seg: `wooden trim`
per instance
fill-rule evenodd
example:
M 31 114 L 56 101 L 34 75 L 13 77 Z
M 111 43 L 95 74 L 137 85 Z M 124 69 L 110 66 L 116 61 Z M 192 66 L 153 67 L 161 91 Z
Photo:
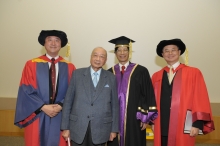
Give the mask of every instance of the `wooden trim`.
M 14 120 L 15 110 L 0 110 L 0 136 L 23 136 L 24 134 L 24 129 L 20 129 L 20 128 L 14 125 Z
M 24 136 L 24 132 L 0 132 L 0 136 L 16 136 L 23 137 Z

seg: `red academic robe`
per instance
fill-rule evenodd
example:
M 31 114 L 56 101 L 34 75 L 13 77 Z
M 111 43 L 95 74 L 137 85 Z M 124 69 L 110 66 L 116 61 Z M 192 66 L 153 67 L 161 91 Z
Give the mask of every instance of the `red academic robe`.
M 169 127 L 173 127 L 169 130 L 168 139 L 168 144 L 171 137 L 170 144 L 172 146 L 194 146 L 195 141 L 195 137 L 190 137 L 189 134 L 184 134 L 184 127 L 187 109 L 192 111 L 192 116 L 193 122 L 200 120 L 204 121 L 204 125 L 202 130 L 204 134 L 206 134 L 214 130 L 214 125 L 210 105 L 207 89 L 203 78 L 202 74 L 199 69 L 187 66 L 182 64 L 174 71 L 178 71 L 174 79 L 173 84 L 173 89 L 172 96 L 179 96 L 179 101 L 177 106 L 176 104 L 177 110 L 177 117 L 173 117 L 170 113 L 170 122 Z M 156 103 L 158 111 L 158 118 L 154 122 L 154 146 L 161 146 L 161 131 L 160 106 L 161 90 L 163 73 L 164 71 L 169 72 L 169 67 L 164 67 L 163 69 L 153 74 L 152 81 L 154 88 L 156 99 Z M 176 126 L 173 126 L 175 123 L 171 123 L 172 119 L 175 118 Z M 172 98 L 171 105 L 171 114 L 172 112 L 172 104 L 176 105 L 175 104 Z M 175 135 L 171 135 L 170 131 L 175 131 Z M 178 72 L 182 73 L 177 77 Z
M 55 117 L 51 118 L 42 111 L 38 110 L 45 104 L 50 104 L 49 74 L 49 68 L 48 64 L 51 60 L 44 55 L 37 58 L 28 61 L 25 66 L 23 71 L 18 93 L 16 111 L 14 124 L 21 128 L 25 128 L 25 145 L 30 146 L 43 146 L 47 145 L 56 146 L 65 146 L 67 145 L 66 141 L 62 138 L 61 133 L 60 127 L 61 121 L 61 111 Z M 59 70 L 57 82 L 57 94 L 54 100 L 53 104 L 62 104 L 69 84 L 72 73 L 75 69 L 75 66 L 71 63 L 65 60 L 61 56 L 54 62 L 59 64 Z

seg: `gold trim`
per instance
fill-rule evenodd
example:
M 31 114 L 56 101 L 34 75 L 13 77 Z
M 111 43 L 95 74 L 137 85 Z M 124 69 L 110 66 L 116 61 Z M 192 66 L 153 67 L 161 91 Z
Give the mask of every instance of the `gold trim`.
M 68 41 L 67 46 L 66 58 L 67 57 L 71 56 L 70 55 L 70 43 Z
M 71 62 L 64 59 L 60 60 L 60 62 L 64 62 L 68 64 L 71 63 Z
M 148 113 L 148 110 L 141 109 L 141 112 L 144 113 Z
M 126 107 L 125 111 L 124 124 L 124 140 L 125 142 L 126 132 L 126 126 L 127 112 L 128 98 L 128 94 L 130 86 L 130 80 L 133 73 L 138 64 L 136 64 L 133 68 L 130 74 L 129 78 L 128 82 L 129 80 L 128 85 L 126 96 Z
M 43 59 L 38 58 L 34 58 L 33 60 L 32 58 L 32 62 L 42 62 L 46 63 L 49 62 Z
M 129 47 L 129 45 L 125 45 L 119 44 L 120 45 L 116 45 L 115 48 L 120 47 Z
M 148 113 L 148 110 L 145 110 L 140 107 L 138 107 L 138 111 L 139 110 L 144 113 Z
M 151 110 L 158 109 L 154 106 L 148 108 Z
M 114 76 L 115 74 L 114 66 L 112 68 L 113 72 Z
M 129 48 L 129 61 L 132 57 L 132 43 L 130 39 Z

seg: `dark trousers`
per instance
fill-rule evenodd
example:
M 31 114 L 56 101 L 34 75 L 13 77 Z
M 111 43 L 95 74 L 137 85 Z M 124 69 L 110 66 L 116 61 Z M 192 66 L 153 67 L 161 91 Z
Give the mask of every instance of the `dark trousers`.
M 105 143 L 96 145 L 94 143 L 93 145 L 92 139 L 91 130 L 90 123 L 89 123 L 85 137 L 82 144 L 78 144 L 73 141 L 71 141 L 71 145 L 74 146 L 105 146 Z
M 116 138 L 113 139 L 113 141 L 109 141 L 107 142 L 107 146 L 119 146 L 119 143 L 118 136 L 117 134 Z
M 162 136 L 161 134 L 161 146 L 167 146 L 168 142 L 168 136 Z

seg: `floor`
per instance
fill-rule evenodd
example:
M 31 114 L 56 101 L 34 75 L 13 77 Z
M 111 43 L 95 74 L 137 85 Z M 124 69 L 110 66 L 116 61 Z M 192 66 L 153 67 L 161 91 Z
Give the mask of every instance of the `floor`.
M 4 136 L 0 136 L 0 146 L 24 146 L 24 141 L 23 137 L 11 137 L 7 136 L 9 137 Z M 203 144 L 200 143 L 196 144 L 196 146 L 220 146 L 220 144 Z M 153 142 L 152 141 L 148 141 L 147 144 L 147 146 L 153 146 Z

